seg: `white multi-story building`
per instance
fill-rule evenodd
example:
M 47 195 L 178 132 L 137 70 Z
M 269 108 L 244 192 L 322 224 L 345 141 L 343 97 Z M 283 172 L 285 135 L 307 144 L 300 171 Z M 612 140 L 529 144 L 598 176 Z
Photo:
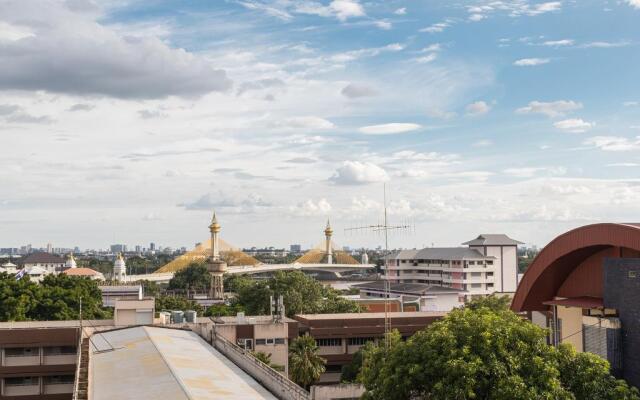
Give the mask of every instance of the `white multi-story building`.
M 522 243 L 502 234 L 484 234 L 473 240 L 464 243 L 467 247 L 441 248 L 426 248 L 419 250 L 402 250 L 387 257 L 388 278 L 391 282 L 404 283 L 422 283 L 447 287 L 467 291 L 464 295 L 467 299 L 471 297 L 487 295 L 497 292 L 515 292 L 517 285 L 517 273 L 518 269 L 517 250 L 517 245 Z

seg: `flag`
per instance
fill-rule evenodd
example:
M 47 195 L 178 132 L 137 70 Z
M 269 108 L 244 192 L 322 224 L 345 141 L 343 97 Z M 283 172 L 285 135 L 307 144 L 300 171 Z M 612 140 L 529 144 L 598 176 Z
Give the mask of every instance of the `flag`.
M 15 276 L 16 280 L 20 280 L 26 273 L 26 268 L 22 268 Z

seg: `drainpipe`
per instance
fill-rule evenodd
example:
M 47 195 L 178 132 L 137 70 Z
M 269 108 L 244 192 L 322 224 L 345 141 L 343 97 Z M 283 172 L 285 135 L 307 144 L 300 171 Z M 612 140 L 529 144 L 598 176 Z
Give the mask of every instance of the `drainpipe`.
M 560 340 L 558 333 L 558 329 L 557 310 L 557 306 L 553 304 L 553 345 L 557 348 L 559 344 L 559 340 Z

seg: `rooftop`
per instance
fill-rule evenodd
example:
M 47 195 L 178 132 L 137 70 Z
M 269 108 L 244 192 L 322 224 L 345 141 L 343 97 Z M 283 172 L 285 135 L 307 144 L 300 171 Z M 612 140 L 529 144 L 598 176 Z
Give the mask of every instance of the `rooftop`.
M 80 320 L 62 320 L 60 321 L 24 321 L 0 322 L 0 329 L 29 329 L 40 328 L 44 329 L 49 328 L 80 327 Z M 113 326 L 115 322 L 111 319 L 107 319 L 103 320 L 83 320 L 82 322 L 84 327 L 109 326 Z
M 400 283 L 390 282 L 389 286 L 391 292 L 415 295 L 421 296 L 422 295 L 436 294 L 463 293 L 465 290 L 446 287 L 435 285 L 431 285 L 423 283 Z M 368 289 L 381 291 L 385 290 L 385 281 L 373 281 L 375 282 L 370 282 L 352 285 L 354 287 L 362 289 Z
M 348 313 L 326 314 L 299 314 L 295 316 L 298 318 L 308 320 L 321 320 L 344 319 L 378 319 L 386 317 L 384 312 L 375 312 L 373 313 Z M 390 318 L 408 318 L 431 317 L 444 317 L 448 312 L 420 311 L 414 312 L 388 312 Z
M 277 399 L 251 377 L 193 332 L 185 330 L 145 326 L 110 331 L 92 336 L 92 353 L 91 357 L 92 369 L 90 383 L 91 398 L 95 400 L 129 399 L 144 400 L 166 399 L 179 400 L 273 399 Z
M 34 264 L 38 263 L 45 264 L 65 264 L 65 259 L 57 255 L 43 252 L 33 253 L 20 260 L 21 265 L 28 264 Z
M 523 244 L 523 242 L 518 241 L 511 238 L 504 234 L 480 234 L 477 238 L 461 244 L 472 246 L 494 246 L 507 245 L 511 246 L 514 245 Z
M 221 316 L 219 317 L 214 317 L 213 322 L 220 324 L 224 324 L 233 325 L 237 324 L 246 325 L 273 324 L 274 320 L 272 316 L 244 316 L 242 319 L 237 316 Z M 198 317 L 198 323 L 207 323 L 212 322 L 212 319 L 209 317 Z M 296 321 L 288 317 L 284 317 L 282 322 L 296 322 Z
M 391 259 L 422 260 L 454 260 L 477 259 L 494 259 L 495 257 L 484 255 L 477 250 L 464 247 L 438 248 L 432 248 L 434 247 L 417 250 L 402 250 L 390 255 Z
M 68 268 L 70 269 L 66 269 L 63 273 L 70 276 L 91 276 L 102 275 L 101 273 L 92 269 L 88 268 Z

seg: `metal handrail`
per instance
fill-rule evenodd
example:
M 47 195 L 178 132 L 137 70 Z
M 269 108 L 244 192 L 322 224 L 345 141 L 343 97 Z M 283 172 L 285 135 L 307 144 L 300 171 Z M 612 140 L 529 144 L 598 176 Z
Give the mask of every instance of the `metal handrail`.
M 246 350 L 241 348 L 225 338 L 215 333 L 214 334 L 214 341 L 219 341 L 225 347 L 239 355 L 246 357 L 254 364 L 269 375 L 271 377 L 278 381 L 287 391 L 295 393 L 303 398 L 310 399 L 310 393 L 288 378 L 279 373 L 269 366 L 255 357 L 255 356 Z
M 83 329 L 78 327 L 79 337 L 77 348 L 76 365 L 74 384 L 73 387 L 73 392 L 72 400 L 78 400 L 78 392 L 80 375 L 81 359 L 82 349 Z

